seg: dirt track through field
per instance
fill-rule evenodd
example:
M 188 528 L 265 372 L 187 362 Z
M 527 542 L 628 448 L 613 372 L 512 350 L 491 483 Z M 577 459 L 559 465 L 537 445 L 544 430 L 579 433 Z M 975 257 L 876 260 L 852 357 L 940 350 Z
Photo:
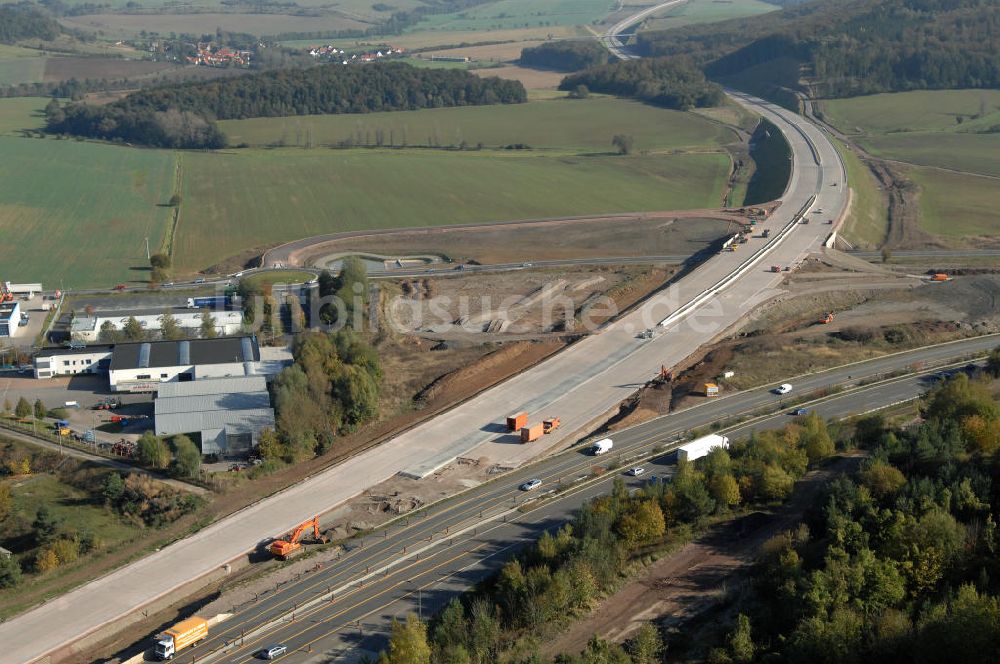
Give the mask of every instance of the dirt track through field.
M 797 485 L 789 503 L 771 513 L 756 512 L 715 526 L 703 536 L 650 566 L 642 575 L 625 585 L 619 592 L 603 601 L 589 616 L 577 622 L 543 648 L 543 655 L 551 657 L 559 653 L 576 652 L 593 635 L 616 642 L 624 641 L 645 622 L 659 622 L 672 627 L 684 622 L 711 606 L 734 576 L 744 573 L 754 560 L 761 545 L 772 536 L 795 527 L 807 507 L 813 503 L 823 486 L 838 475 L 856 467 L 863 457 L 860 453 L 836 459 L 825 467 L 808 473 Z

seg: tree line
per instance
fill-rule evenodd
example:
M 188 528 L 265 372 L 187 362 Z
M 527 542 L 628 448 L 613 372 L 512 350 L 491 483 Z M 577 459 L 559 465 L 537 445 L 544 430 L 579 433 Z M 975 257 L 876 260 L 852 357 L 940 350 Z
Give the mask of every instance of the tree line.
M 578 653 L 560 654 L 553 660 L 521 653 L 536 651 L 538 642 L 568 620 L 586 614 L 598 600 L 616 590 L 629 568 L 644 557 L 674 542 L 688 538 L 693 530 L 703 527 L 710 517 L 729 514 L 743 506 L 781 502 L 791 494 L 794 483 L 810 466 L 820 464 L 836 452 L 834 438 L 839 433 L 814 414 L 799 418 L 782 429 L 759 433 L 727 450 L 718 447 L 694 463 L 680 462 L 671 482 L 653 481 L 632 494 L 620 478 L 616 478 L 610 494 L 594 498 L 583 506 L 566 525 L 543 534 L 474 591 L 454 600 L 426 625 L 414 617 L 393 626 L 388 650 L 382 654 L 378 664 L 491 664 L 497 661 L 524 664 L 652 664 L 660 661 L 665 647 L 660 631 L 648 624 L 623 646 L 594 638 Z M 421 657 L 409 658 L 416 651 Z
M 690 56 L 703 65 L 707 74 L 716 78 L 736 75 L 751 67 L 766 65 L 771 85 L 799 87 L 797 73 L 780 63 L 793 62 L 802 69 L 813 95 L 838 97 L 919 89 L 968 88 L 990 88 L 1000 86 L 1000 56 L 995 36 L 1000 28 L 1000 14 L 991 0 L 851 0 L 841 3 L 810 3 L 755 17 L 665 31 L 639 32 L 637 47 L 646 56 Z
M 537 46 L 523 49 L 520 56 L 520 64 L 525 66 L 573 72 L 590 67 L 607 64 L 610 58 L 609 52 L 597 41 L 589 40 L 563 40 L 546 42 Z
M 834 480 L 798 528 L 773 538 L 764 546 L 747 592 L 737 603 L 738 618 L 720 633 L 716 646 L 707 653 L 708 662 L 775 662 L 821 664 L 852 664 L 871 661 L 883 664 L 996 661 L 1000 632 L 1000 536 L 997 529 L 1000 506 L 1000 413 L 995 382 L 959 374 L 931 392 L 922 404 L 920 421 L 893 426 L 878 415 L 863 418 L 856 425 L 855 442 L 871 452 L 856 473 Z M 1000 353 L 994 352 L 990 367 L 993 377 L 1000 376 Z
M 27 3 L 0 5 L 0 43 L 13 43 L 19 40 L 38 38 L 36 39 L 50 40 L 55 39 L 62 31 L 61 27 L 52 17 Z
M 719 105 L 724 98 L 721 87 L 707 80 L 703 72 L 688 61 L 671 58 L 646 58 L 635 60 L 628 60 L 592 67 L 578 73 L 567 76 L 560 83 L 559 90 L 574 91 L 583 86 L 590 91 L 633 98 L 662 107 L 681 110 Z
M 301 70 L 283 70 L 225 79 L 174 84 L 140 90 L 112 103 L 101 106 L 76 103 L 48 108 L 46 114 L 47 128 L 50 132 L 172 148 L 218 148 L 226 145 L 226 138 L 215 124 L 215 120 L 314 114 L 354 113 L 526 102 L 527 96 L 522 83 L 493 77 L 481 78 L 467 71 L 416 68 L 399 61 L 355 66 L 323 65 Z

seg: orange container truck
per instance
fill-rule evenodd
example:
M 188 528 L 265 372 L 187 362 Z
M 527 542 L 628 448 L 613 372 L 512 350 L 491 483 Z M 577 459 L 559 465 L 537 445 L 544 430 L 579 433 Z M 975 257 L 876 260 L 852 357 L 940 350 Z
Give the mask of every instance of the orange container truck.
M 542 424 L 544 433 L 547 434 L 557 429 L 561 426 L 561 420 L 557 417 L 553 417 L 545 420 L 544 419 Z
M 172 659 L 176 653 L 208 637 L 208 622 L 205 618 L 194 616 L 178 623 L 158 635 L 154 649 L 155 656 L 161 661 Z
M 528 419 L 528 412 L 519 412 L 509 416 L 506 419 L 507 426 L 510 431 L 517 431 L 526 426 Z
M 522 427 L 520 430 L 521 443 L 526 443 L 534 441 L 540 438 L 544 433 L 543 424 L 539 423 L 533 425 Z

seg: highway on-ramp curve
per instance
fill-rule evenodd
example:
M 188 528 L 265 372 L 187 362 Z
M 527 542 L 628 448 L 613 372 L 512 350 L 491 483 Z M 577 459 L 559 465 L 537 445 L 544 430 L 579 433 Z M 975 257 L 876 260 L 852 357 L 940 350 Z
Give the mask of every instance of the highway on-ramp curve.
M 111 623 L 123 624 L 134 611 L 248 553 L 261 539 L 281 535 L 309 515 L 328 510 L 399 473 L 422 477 L 459 456 L 485 457 L 502 464 L 517 465 L 549 449 L 568 444 L 611 411 L 664 365 L 672 366 L 743 317 L 755 305 L 767 299 L 782 278 L 766 269 L 771 264 L 792 265 L 820 246 L 829 228 L 818 223 L 801 224 L 802 219 L 820 219 L 812 213 L 822 208 L 824 217 L 838 218 L 846 203 L 845 172 L 836 152 L 823 133 L 808 120 L 758 99 L 740 94 L 739 102 L 772 121 L 788 139 L 794 157 L 792 176 L 779 208 L 759 228 L 771 230 L 770 239 L 755 238 L 738 250 L 715 255 L 672 286 L 645 301 L 639 308 L 540 364 L 449 411 L 339 465 L 246 508 L 152 554 L 1 624 L 0 635 L 6 661 L 28 663 L 70 646 L 81 637 Z M 498 435 L 496 427 L 506 414 L 525 409 L 537 416 L 559 415 L 565 425 L 540 445 L 514 445 L 508 436 Z M 658 330 L 653 339 L 639 339 L 637 333 L 649 328 Z
M 391 619 L 422 610 L 425 617 L 504 563 L 512 550 L 567 521 L 584 500 L 607 491 L 615 476 L 636 484 L 622 472 L 632 465 L 642 465 L 647 473 L 640 479 L 671 474 L 674 461 L 666 453 L 681 434 L 733 416 L 779 405 L 782 399 L 765 387 L 739 393 L 613 433 L 614 452 L 598 459 L 586 454 L 583 446 L 529 466 L 434 505 L 359 540 L 349 541 L 339 559 L 241 607 L 194 652 L 178 658 L 178 663 L 244 662 L 265 644 L 284 643 L 293 651 L 283 662 L 325 662 L 348 650 L 376 651 L 382 647 Z M 935 369 L 886 380 L 892 372 L 980 355 L 1000 344 L 1000 334 L 909 351 L 788 380 L 796 386 L 791 396 L 843 386 L 844 392 L 806 406 L 826 418 L 858 414 L 916 397 L 933 383 L 928 377 Z M 791 405 L 727 430 L 732 439 L 788 423 Z M 535 495 L 517 490 L 521 483 L 532 478 L 541 479 L 540 495 L 560 486 L 565 491 L 525 514 L 516 508 Z M 590 481 L 592 466 L 619 465 L 619 470 Z M 630 459 L 647 455 L 655 448 L 662 450 L 652 461 L 630 463 Z M 882 377 L 883 382 L 856 386 Z

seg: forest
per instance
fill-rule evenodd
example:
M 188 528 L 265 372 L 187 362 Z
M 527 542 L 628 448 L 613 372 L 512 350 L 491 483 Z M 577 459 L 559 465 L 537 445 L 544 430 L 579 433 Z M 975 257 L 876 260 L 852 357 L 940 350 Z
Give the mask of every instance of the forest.
M 992 354 L 989 368 L 993 381 L 960 373 L 932 391 L 922 404 L 922 420 L 902 426 L 889 424 L 878 414 L 863 418 L 856 424 L 854 442 L 869 453 L 855 474 L 834 480 L 797 529 L 778 535 L 765 544 L 751 580 L 737 602 L 735 619 L 707 659 L 712 663 L 766 661 L 819 664 L 850 664 L 872 661 L 882 664 L 997 661 L 1000 641 L 1000 545 L 996 524 L 1000 508 L 1000 404 L 995 397 L 1000 367 L 1000 349 Z
M 798 63 L 814 95 L 837 97 L 916 89 L 989 88 L 1000 86 L 1000 50 L 996 46 L 996 35 L 1000 27 L 1000 14 L 991 0 L 849 0 L 845 2 L 809 3 L 760 16 L 674 30 L 639 33 L 638 48 L 646 56 L 679 55 L 694 57 L 713 78 L 732 76 L 756 65 L 768 65 L 773 71 L 775 62 L 791 59 Z M 796 81 L 774 80 L 774 84 L 787 85 Z
M 215 120 L 314 114 L 353 113 L 525 102 L 527 95 L 522 83 L 496 78 L 482 78 L 466 71 L 416 68 L 399 61 L 356 66 L 324 65 L 302 70 L 282 70 L 226 79 L 168 85 L 140 90 L 102 107 L 75 102 L 64 106 L 55 103 L 46 108 L 47 129 L 51 132 L 171 148 L 218 148 L 226 145 L 225 137 L 215 124 Z
M 0 6 L 0 43 L 13 43 L 19 40 L 36 38 L 47 40 L 53 39 L 63 31 L 57 22 L 48 15 L 29 5 L 23 4 L 6 4 Z
M 721 87 L 707 80 L 700 70 L 684 60 L 671 58 L 646 58 L 637 60 L 627 60 L 589 68 L 581 72 L 565 77 L 560 84 L 559 90 L 572 91 L 584 86 L 590 91 L 633 98 L 662 107 L 680 110 L 687 110 L 697 107 L 709 107 L 721 104 L 724 97 Z
M 524 66 L 573 72 L 590 67 L 607 64 L 610 56 L 607 50 L 599 43 L 593 40 L 564 40 L 547 42 L 534 47 L 525 48 L 521 51 L 520 64 Z

